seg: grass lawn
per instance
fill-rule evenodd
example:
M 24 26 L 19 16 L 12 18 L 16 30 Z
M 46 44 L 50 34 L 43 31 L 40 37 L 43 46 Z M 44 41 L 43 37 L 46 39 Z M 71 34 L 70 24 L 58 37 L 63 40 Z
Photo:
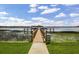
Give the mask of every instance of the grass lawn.
M 49 52 L 49 53 L 54 54 L 79 54 L 79 33 L 54 33 L 52 34 L 51 43 L 47 45 Z
M 55 43 L 53 42 L 47 45 L 50 55 L 51 54 L 79 54 L 79 43 L 73 42 L 69 42 L 59 43 Z
M 31 43 L 27 42 L 22 42 L 18 43 L 17 41 L 17 43 L 11 42 L 13 43 L 5 42 L 0 42 L 0 54 L 27 54 L 31 46 Z

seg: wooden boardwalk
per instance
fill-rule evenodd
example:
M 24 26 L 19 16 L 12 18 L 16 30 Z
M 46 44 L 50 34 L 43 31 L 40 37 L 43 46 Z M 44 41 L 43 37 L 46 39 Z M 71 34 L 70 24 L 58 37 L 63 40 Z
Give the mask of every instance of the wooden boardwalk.
M 29 54 L 48 54 L 49 53 L 47 49 L 46 45 L 43 41 L 42 34 L 40 30 L 38 30 L 35 37 L 33 41 L 33 43 L 29 51 Z

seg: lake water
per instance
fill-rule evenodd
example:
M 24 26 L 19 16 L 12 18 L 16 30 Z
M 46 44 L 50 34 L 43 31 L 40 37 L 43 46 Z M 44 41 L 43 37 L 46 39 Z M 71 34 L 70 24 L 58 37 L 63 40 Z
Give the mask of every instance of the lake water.
M 54 27 L 54 31 L 79 31 L 79 28 L 55 28 Z M 48 31 L 50 31 L 50 30 L 49 28 Z M 52 32 L 53 30 L 53 29 L 51 29 Z
M 79 31 L 79 27 L 75 27 L 77 28 L 55 28 L 54 27 L 54 31 Z M 23 30 L 25 29 L 23 28 L 0 28 L 0 30 L 4 29 L 5 30 Z M 28 28 L 28 31 L 31 31 L 31 28 Z M 48 27 L 47 31 L 50 31 L 50 27 L 49 29 Z M 27 31 L 27 27 L 25 30 L 26 31 Z M 52 32 L 53 30 L 53 29 L 51 29 Z

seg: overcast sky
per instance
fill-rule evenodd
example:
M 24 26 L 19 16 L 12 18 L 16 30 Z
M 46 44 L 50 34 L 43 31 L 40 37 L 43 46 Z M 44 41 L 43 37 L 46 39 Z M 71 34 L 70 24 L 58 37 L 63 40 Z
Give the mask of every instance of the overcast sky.
M 0 4 L 0 25 L 3 26 L 7 25 L 8 27 L 8 25 L 11 26 L 26 26 L 37 25 L 41 25 L 48 26 L 46 25 L 55 26 L 79 26 L 79 4 Z

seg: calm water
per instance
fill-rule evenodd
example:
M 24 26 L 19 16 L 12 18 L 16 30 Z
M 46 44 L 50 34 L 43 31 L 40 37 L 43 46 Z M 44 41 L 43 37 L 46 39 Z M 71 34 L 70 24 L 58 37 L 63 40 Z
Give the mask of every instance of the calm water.
M 79 27 L 77 28 L 54 28 L 54 31 L 79 31 Z M 23 30 L 25 29 L 23 28 L 0 28 L 2 31 L 2 29 L 7 30 Z M 31 28 L 28 28 L 28 31 L 31 31 Z M 47 31 L 50 31 L 49 27 Z M 26 31 L 27 31 L 27 27 L 25 30 Z M 50 30 L 53 31 L 53 29 Z
M 79 28 L 54 28 L 54 32 L 55 31 L 79 31 Z M 50 31 L 50 30 L 49 28 L 48 31 Z M 52 32 L 53 30 L 53 29 L 51 30 Z

